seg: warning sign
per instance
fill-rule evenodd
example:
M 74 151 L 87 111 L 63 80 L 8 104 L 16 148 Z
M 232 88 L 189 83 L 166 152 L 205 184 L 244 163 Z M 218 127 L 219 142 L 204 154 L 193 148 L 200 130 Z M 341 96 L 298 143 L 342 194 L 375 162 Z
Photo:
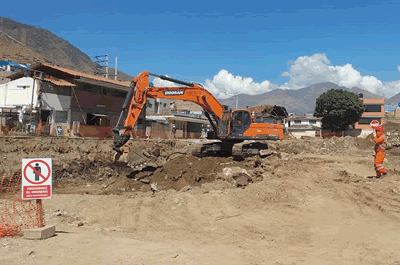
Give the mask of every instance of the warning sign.
M 22 162 L 22 199 L 46 199 L 51 198 L 52 192 L 52 162 L 51 158 L 39 158 L 37 159 L 23 159 Z

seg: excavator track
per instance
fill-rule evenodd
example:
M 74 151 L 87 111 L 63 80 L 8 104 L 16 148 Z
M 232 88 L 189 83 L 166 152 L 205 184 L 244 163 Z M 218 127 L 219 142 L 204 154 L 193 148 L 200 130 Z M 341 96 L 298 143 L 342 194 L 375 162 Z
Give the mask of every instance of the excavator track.
M 202 143 L 197 143 L 195 144 L 194 145 L 192 151 L 192 155 L 193 155 L 200 158 L 203 157 L 203 152 L 205 148 L 204 144 Z
M 193 148 L 192 150 L 192 154 L 197 157 L 216 156 L 230 156 L 232 153 L 232 147 L 233 143 L 225 142 L 224 142 L 220 140 L 207 140 L 205 141 L 200 143 L 196 143 Z
M 240 143 L 236 143 L 227 141 L 212 141 L 214 142 L 196 143 L 192 150 L 192 154 L 197 157 L 216 156 L 232 156 L 236 160 L 242 160 L 248 157 L 260 155 L 260 152 L 264 151 L 268 149 L 268 145 L 266 143 L 258 141 L 245 141 Z
M 243 141 L 245 142 L 238 143 L 233 145 L 232 150 L 232 157 L 236 160 L 243 160 L 248 157 L 260 155 L 260 151 L 266 150 L 268 149 L 268 145 L 266 143 L 257 141 Z

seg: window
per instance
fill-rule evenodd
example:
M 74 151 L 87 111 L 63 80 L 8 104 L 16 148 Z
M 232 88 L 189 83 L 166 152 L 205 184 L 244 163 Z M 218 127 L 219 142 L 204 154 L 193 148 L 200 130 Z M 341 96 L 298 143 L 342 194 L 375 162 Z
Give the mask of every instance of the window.
M 316 124 L 318 122 L 315 120 L 310 120 L 309 123 L 312 124 Z
M 126 98 L 127 96 L 127 92 L 120 91 L 116 91 L 115 95 L 118 97 L 122 98 Z
M 100 114 L 95 114 L 87 113 L 87 125 L 105 126 L 110 126 L 110 120 L 108 116 Z
M 92 86 L 88 84 L 84 84 L 83 87 L 83 91 L 92 92 Z
M 166 108 L 167 106 L 166 102 L 165 104 L 164 102 L 163 107 Z
M 369 105 L 366 105 L 366 112 L 381 112 L 381 106 L 382 106 L 381 104 L 377 104 L 371 105 L 367 104 Z
M 256 117 L 255 119 L 255 123 L 260 123 L 275 124 L 277 123 L 277 120 L 275 118 L 271 117 Z
M 294 124 L 301 124 L 301 120 L 294 120 Z
M 381 122 L 381 118 L 360 118 L 358 122 L 360 124 L 369 124 L 372 122 L 370 121 L 377 120 L 380 124 Z
M 126 98 L 127 94 L 126 92 L 114 90 L 112 89 L 106 89 L 106 92 L 103 91 L 104 96 L 105 95 L 108 95 L 121 98 Z

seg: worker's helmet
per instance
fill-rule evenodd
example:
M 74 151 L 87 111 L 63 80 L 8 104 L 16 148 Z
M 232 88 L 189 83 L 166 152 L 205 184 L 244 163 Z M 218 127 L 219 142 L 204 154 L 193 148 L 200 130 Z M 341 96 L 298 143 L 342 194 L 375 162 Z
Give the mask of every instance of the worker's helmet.
M 384 128 L 381 126 L 377 126 L 373 128 L 377 131 L 379 131 L 384 132 Z

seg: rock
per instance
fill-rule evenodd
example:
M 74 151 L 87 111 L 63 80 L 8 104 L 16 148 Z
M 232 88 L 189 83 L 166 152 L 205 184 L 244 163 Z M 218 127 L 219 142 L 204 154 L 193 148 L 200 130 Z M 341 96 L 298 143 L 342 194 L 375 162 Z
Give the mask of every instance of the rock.
M 85 224 L 81 221 L 80 220 L 77 224 L 78 227 L 80 227 L 84 225 Z
M 261 176 L 265 171 L 265 170 L 261 168 L 257 168 L 253 170 L 253 174 L 257 176 Z
M 264 150 L 260 150 L 259 153 L 260 157 L 264 157 L 272 155 L 277 153 L 276 151 Z
M 239 187 L 243 187 L 247 185 L 248 183 L 253 181 L 251 176 L 246 170 L 239 167 L 233 167 L 229 168 L 224 168 L 222 173 L 217 176 L 221 178 L 226 181 L 227 181 L 235 186 Z
M 140 179 L 140 183 L 141 182 L 145 184 L 150 184 L 150 180 L 146 179 Z
M 284 161 L 288 161 L 291 157 L 291 155 L 287 153 L 283 152 L 279 153 L 280 160 L 281 159 Z
M 185 192 L 190 190 L 193 188 L 189 185 L 186 186 L 181 189 L 181 191 Z
M 157 183 L 154 183 L 154 182 L 150 184 L 151 190 L 154 192 L 159 192 L 159 190 L 157 188 Z
M 239 176 L 236 180 L 235 178 L 235 186 L 239 187 L 243 187 L 247 186 L 250 181 L 251 183 L 251 177 L 249 182 L 249 178 L 246 177 L 242 175 L 243 176 Z

